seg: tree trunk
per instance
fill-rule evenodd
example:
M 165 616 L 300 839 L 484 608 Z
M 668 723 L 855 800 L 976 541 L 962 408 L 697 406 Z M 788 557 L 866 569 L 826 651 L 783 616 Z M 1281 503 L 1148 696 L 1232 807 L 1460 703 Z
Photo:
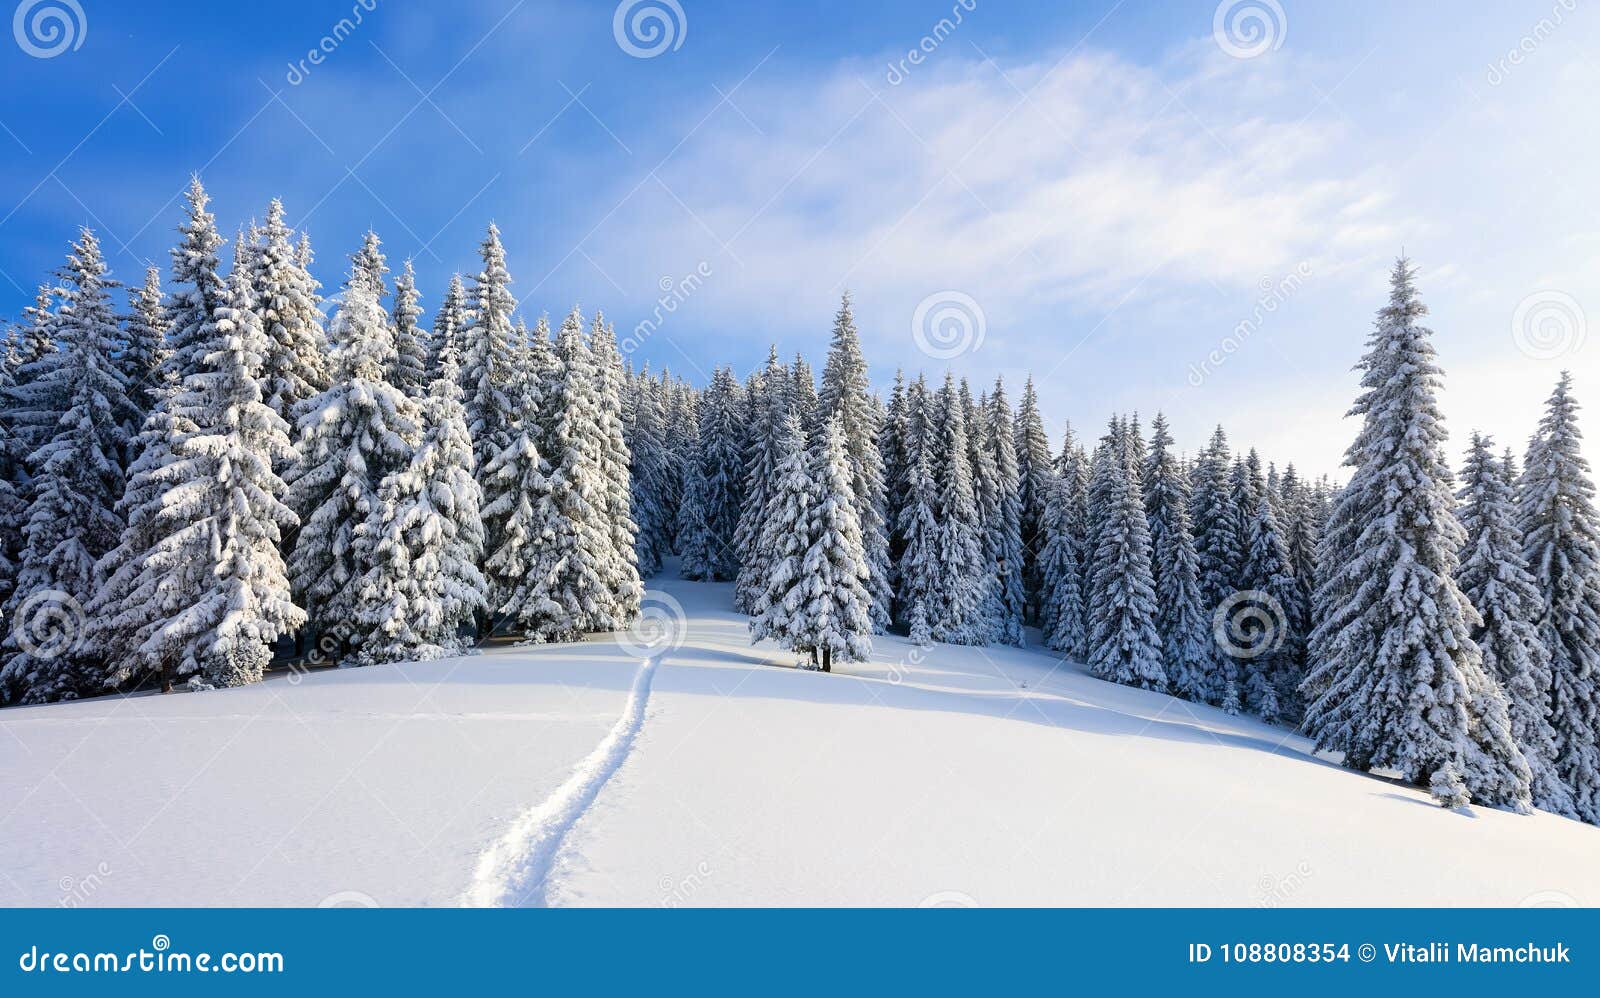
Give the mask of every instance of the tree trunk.
M 174 683 L 172 673 L 172 667 L 170 662 L 163 662 L 161 669 L 161 694 L 169 694 L 174 692 Z
M 822 667 L 822 671 L 827 672 L 831 672 L 831 648 L 826 648 L 823 650 Z

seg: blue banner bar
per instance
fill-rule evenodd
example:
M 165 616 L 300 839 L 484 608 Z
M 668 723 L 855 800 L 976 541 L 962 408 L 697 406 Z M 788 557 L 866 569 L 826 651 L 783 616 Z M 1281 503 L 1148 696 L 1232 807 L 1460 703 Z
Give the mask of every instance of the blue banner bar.
M 1437 987 L 1569 987 L 1593 990 L 1600 947 L 1600 917 L 1592 910 L 914 910 L 541 910 L 481 911 L 423 910 L 138 909 L 0 911 L 0 993 L 138 993 L 382 991 L 408 993 L 480 983 L 505 984 L 520 994 L 683 992 L 698 994 L 1005 994 L 1017 991 L 1071 995 L 1085 989 L 1226 988 L 1229 994 L 1353 995 Z

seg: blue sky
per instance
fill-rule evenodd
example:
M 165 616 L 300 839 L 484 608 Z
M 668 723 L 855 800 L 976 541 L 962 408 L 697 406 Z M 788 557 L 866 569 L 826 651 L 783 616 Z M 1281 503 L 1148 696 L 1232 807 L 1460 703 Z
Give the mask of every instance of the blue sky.
M 634 355 L 700 380 L 717 363 L 749 371 L 772 343 L 820 361 L 840 291 L 851 289 L 875 381 L 886 386 L 896 366 L 1018 384 L 1028 369 L 1038 376 L 1053 440 L 1066 420 L 1095 434 L 1112 410 L 1167 411 L 1183 447 L 1193 450 L 1220 420 L 1238 442 L 1316 472 L 1333 471 L 1353 428 L 1340 418 L 1354 392 L 1353 365 L 1401 246 L 1416 260 L 1445 367 L 1453 454 L 1473 427 L 1521 447 L 1560 368 L 1574 369 L 1581 398 L 1600 399 L 1600 364 L 1583 309 L 1600 310 L 1600 229 L 1596 225 L 1592 96 L 1600 82 L 1600 14 L 1579 0 L 1413 5 L 1231 0 L 1218 38 L 1215 2 L 1027 4 L 964 0 L 759 4 L 677 0 L 665 51 L 640 58 L 642 40 L 614 30 L 618 3 L 479 0 L 429 4 L 361 0 L 269 5 L 76 3 L 72 47 L 43 58 L 51 41 L 27 34 L 28 17 L 65 0 L 22 0 L 23 31 L 0 45 L 0 314 L 14 314 L 61 257 L 78 224 L 98 230 L 120 278 L 137 280 L 145 260 L 166 264 L 186 177 L 199 170 L 230 233 L 278 196 L 314 237 L 320 280 L 332 289 L 367 226 L 381 234 L 394 266 L 413 257 L 430 316 L 451 271 L 470 271 L 487 221 L 503 228 L 516 292 L 531 315 L 602 307 L 624 335 L 654 312 L 663 284 L 701 275 Z M 1236 12 L 1265 32 L 1260 53 L 1226 26 Z M 951 303 L 968 323 L 918 337 Z

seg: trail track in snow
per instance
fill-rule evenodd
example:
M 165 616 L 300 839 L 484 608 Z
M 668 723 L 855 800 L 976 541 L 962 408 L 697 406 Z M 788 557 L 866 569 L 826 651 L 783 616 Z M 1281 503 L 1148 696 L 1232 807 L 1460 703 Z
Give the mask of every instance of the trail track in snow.
M 543 801 L 523 812 L 499 839 L 480 856 L 471 885 L 461 900 L 463 905 L 474 907 L 544 907 L 547 903 L 547 882 L 554 862 L 569 831 L 593 803 L 609 779 L 626 760 L 644 720 L 654 673 L 659 665 L 661 656 L 654 656 L 642 662 L 621 715 L 606 737 L 574 767 L 573 774 Z

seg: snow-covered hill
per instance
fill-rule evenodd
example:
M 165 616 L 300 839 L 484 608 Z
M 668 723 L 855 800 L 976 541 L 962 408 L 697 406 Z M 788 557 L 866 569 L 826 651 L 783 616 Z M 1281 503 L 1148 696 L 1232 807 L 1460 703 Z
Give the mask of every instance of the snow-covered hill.
M 247 905 L 528 903 L 657 905 L 1540 904 L 1600 902 L 1600 829 L 1545 815 L 1441 811 L 1423 793 L 1310 757 L 1307 742 L 1282 730 L 1158 695 L 1105 684 L 1039 650 L 937 647 L 920 652 L 897 638 L 878 638 L 874 661 L 829 675 L 791 670 L 792 655 L 749 643 L 727 586 L 655 581 L 687 613 L 686 639 L 651 668 L 615 639 L 533 649 L 501 648 L 463 659 L 316 673 L 223 692 L 107 699 L 0 711 L 0 903 L 54 905 Z

